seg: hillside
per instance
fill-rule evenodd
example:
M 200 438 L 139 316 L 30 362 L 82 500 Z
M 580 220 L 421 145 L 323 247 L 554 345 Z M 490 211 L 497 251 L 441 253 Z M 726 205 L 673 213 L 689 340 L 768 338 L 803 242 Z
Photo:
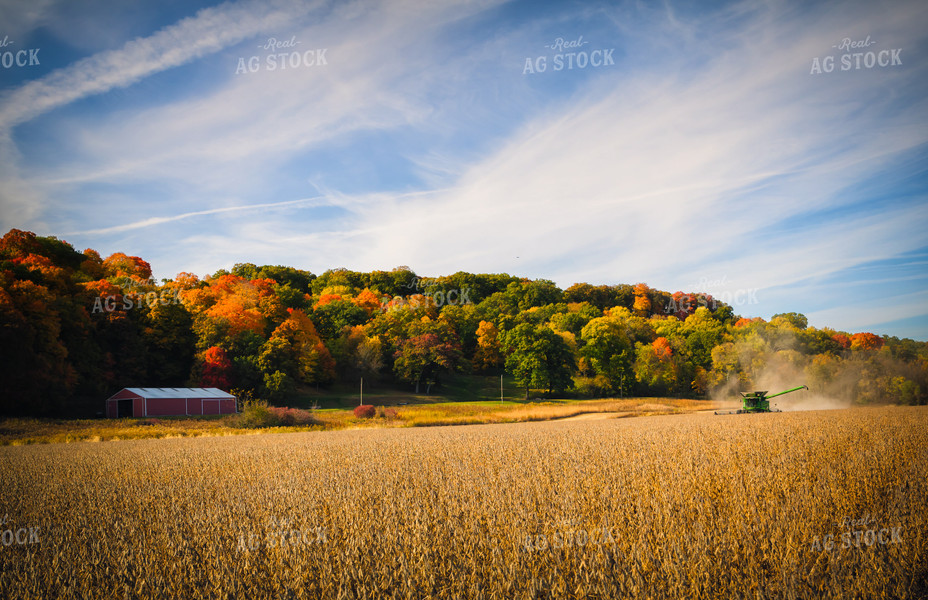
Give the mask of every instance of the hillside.
M 498 377 L 505 372 L 511 396 L 625 397 L 630 396 L 727 397 L 739 389 L 772 389 L 804 383 L 818 396 L 861 404 L 890 401 L 918 405 L 928 401 L 928 344 L 907 339 L 810 327 L 802 313 L 776 314 L 769 320 L 740 318 L 728 304 L 699 291 L 661 291 L 642 283 L 595 286 L 581 282 L 562 290 L 551 281 L 500 274 L 459 273 L 425 278 L 405 267 L 364 273 L 335 268 L 318 275 L 291 267 L 242 263 L 202 278 L 186 272 L 156 283 L 146 260 L 118 252 L 104 259 L 92 248 L 79 252 L 65 241 L 13 229 L 0 240 L 0 375 L 6 383 L 0 406 L 2 414 L 95 414 L 104 398 L 123 387 L 218 387 L 277 404 L 340 403 L 359 390 L 362 377 L 370 394 L 408 394 L 466 400 L 498 397 Z

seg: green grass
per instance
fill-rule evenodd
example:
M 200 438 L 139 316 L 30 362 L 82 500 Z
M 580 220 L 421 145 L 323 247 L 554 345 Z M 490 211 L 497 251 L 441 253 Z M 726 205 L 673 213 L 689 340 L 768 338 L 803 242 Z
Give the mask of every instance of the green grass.
M 420 386 L 420 393 L 416 395 L 414 386 L 406 384 L 394 385 L 364 380 L 363 403 L 384 406 L 397 406 L 443 402 L 459 402 L 500 401 L 500 379 L 498 375 L 471 375 L 452 373 L 443 375 L 439 385 L 432 386 L 430 393 L 426 394 L 427 386 Z M 350 409 L 359 404 L 360 398 L 360 381 L 349 384 L 341 383 L 333 384 L 325 389 L 303 388 L 287 404 L 299 408 L 310 408 L 317 404 L 320 409 Z M 511 376 L 504 376 L 504 399 L 512 401 L 524 401 L 524 390 L 517 387 Z M 541 391 L 534 391 L 531 397 L 542 396 Z

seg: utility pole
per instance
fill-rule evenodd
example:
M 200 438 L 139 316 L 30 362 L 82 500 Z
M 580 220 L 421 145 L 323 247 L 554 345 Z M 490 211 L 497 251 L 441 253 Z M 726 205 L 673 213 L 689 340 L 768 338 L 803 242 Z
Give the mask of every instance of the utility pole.
M 363 377 L 361 377 L 360 384 L 360 399 L 359 406 L 364 404 L 363 403 Z

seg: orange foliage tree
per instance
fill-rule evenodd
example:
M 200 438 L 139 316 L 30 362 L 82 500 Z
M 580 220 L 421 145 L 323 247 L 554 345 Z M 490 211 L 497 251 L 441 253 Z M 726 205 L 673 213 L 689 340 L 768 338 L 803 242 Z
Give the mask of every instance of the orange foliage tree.
M 634 288 L 634 298 L 633 311 L 640 316 L 647 317 L 651 311 L 651 302 L 648 293 L 650 289 L 645 283 L 637 283 Z
M 363 308 L 367 311 L 369 315 L 381 309 L 381 301 L 377 294 L 376 294 L 366 287 L 352 300 L 354 304 Z
M 477 329 L 477 348 L 474 357 L 474 367 L 480 370 L 489 370 L 501 367 L 503 363 L 503 358 L 499 338 L 499 329 L 491 322 L 481 320 Z
M 308 384 L 329 382 L 335 377 L 335 363 L 308 316 L 302 310 L 291 308 L 287 319 L 276 328 L 265 345 L 259 359 L 259 365 L 266 375 L 279 371 L 299 382 Z
M 858 350 L 877 350 L 881 348 L 884 342 L 882 338 L 871 333 L 857 333 L 850 336 L 851 344 L 851 349 Z
M 147 280 L 151 278 L 151 268 L 150 264 L 139 257 L 135 256 L 128 256 L 123 253 L 115 253 L 107 257 L 103 262 L 104 271 L 108 277 L 127 277 L 138 280 Z

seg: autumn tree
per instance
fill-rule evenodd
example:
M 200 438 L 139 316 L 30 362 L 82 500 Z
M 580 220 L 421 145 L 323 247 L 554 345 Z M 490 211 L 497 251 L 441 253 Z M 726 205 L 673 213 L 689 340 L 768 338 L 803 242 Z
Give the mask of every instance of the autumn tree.
M 497 369 L 503 365 L 503 357 L 501 351 L 499 337 L 499 329 L 491 322 L 481 320 L 477 330 L 477 350 L 474 356 L 474 368 L 481 371 L 491 371 Z
M 455 368 L 463 358 L 459 342 L 455 338 L 454 332 L 446 322 L 432 320 L 424 316 L 420 321 L 413 323 L 409 329 L 410 337 L 399 344 L 399 349 L 395 352 L 393 370 L 400 380 L 415 384 L 416 393 L 419 393 L 420 383 L 425 383 L 427 387 L 426 393 L 430 392 L 431 386 L 439 382 L 438 377 L 442 371 L 449 371 Z
M 258 359 L 258 365 L 264 374 L 266 387 L 276 396 L 283 395 L 292 389 L 289 380 L 295 384 L 305 384 L 328 383 L 334 378 L 335 365 L 328 350 L 318 335 L 312 322 L 302 310 L 289 308 L 289 317 L 277 327 L 263 347 Z
M 645 283 L 637 283 L 634 288 L 634 299 L 633 310 L 635 314 L 642 317 L 646 317 L 650 315 L 652 307 L 648 293 L 650 289 Z
M 369 289 L 365 288 L 356 296 L 352 300 L 352 302 L 366 311 L 368 316 L 381 310 L 381 298 Z
M 227 390 L 232 386 L 232 364 L 225 350 L 217 346 L 212 346 L 200 354 L 200 373 L 198 379 L 198 383 L 200 387 L 214 387 Z
M 207 280 L 204 286 L 186 291 L 183 295 L 185 305 L 193 316 L 194 322 L 193 329 L 197 334 L 199 347 L 206 348 L 216 345 L 229 348 L 234 338 L 249 332 L 260 337 L 266 336 L 268 322 L 262 310 L 261 296 L 273 293 L 266 288 L 262 290 L 251 281 L 230 274 Z
M 807 381 L 810 389 L 820 393 L 825 393 L 826 388 L 834 379 L 839 371 L 841 360 L 830 354 L 821 354 L 813 357 L 811 362 L 806 368 Z
M 639 343 L 636 349 L 635 376 L 637 380 L 648 387 L 651 391 L 662 395 L 666 395 L 675 389 L 678 380 L 676 365 L 674 359 L 674 352 L 668 339 L 663 337 L 658 337 L 652 344 L 648 345 Z
M 365 326 L 358 325 L 344 328 L 340 337 L 337 342 L 330 345 L 340 378 L 347 380 L 355 380 L 359 377 L 371 378 L 377 375 L 384 364 L 383 358 L 384 346 L 377 335 L 370 336 L 368 330 Z
M 871 333 L 856 333 L 850 337 L 851 344 L 850 346 L 852 350 L 879 350 L 883 345 L 883 339 Z
M 473 358 L 478 346 L 477 331 L 481 319 L 475 305 L 469 304 L 465 305 L 452 305 L 441 307 L 437 319 L 448 324 L 454 332 L 455 338 L 460 344 L 463 355 L 465 359 Z
M 148 281 L 151 277 L 151 267 L 149 263 L 136 256 L 128 256 L 123 253 L 114 253 L 105 259 L 102 264 L 104 271 L 108 277 L 119 278 L 130 278 L 136 281 Z

